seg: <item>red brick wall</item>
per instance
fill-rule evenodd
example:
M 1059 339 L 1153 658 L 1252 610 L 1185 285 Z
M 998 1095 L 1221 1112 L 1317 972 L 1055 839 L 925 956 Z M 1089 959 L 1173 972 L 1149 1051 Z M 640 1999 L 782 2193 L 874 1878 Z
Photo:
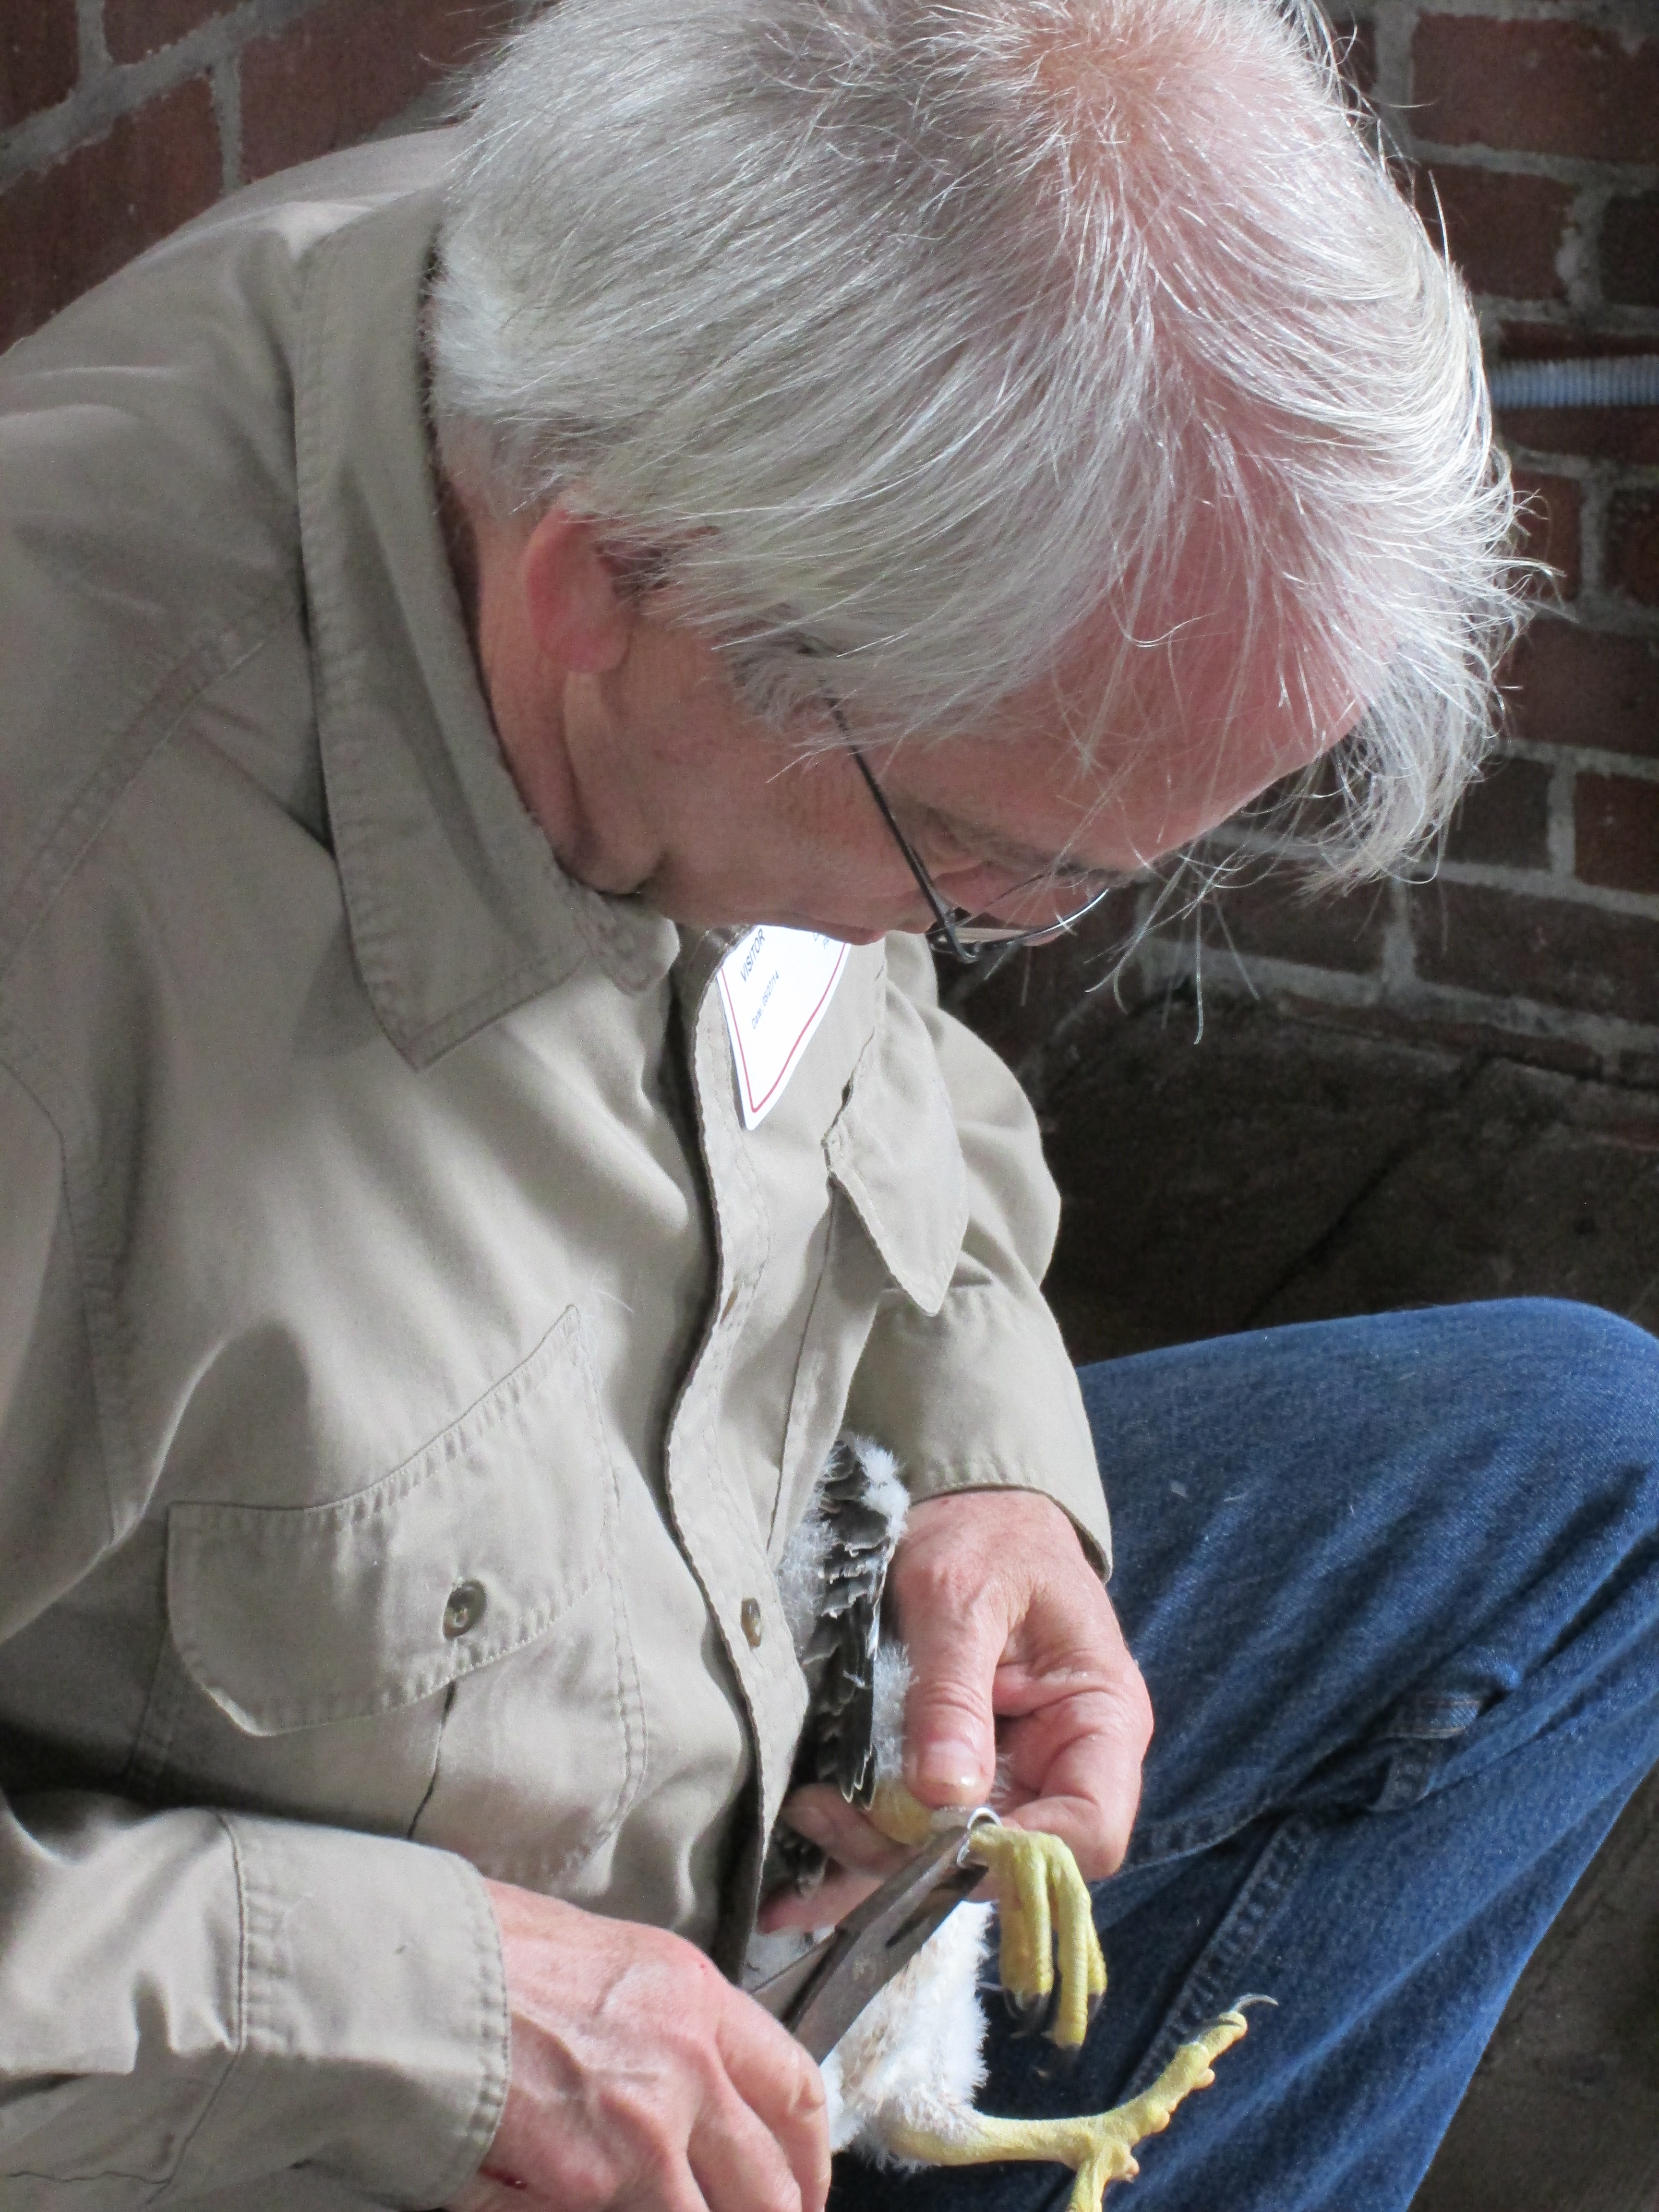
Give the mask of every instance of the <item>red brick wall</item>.
M 1226 896 L 1202 926 L 1206 987 L 1266 993 L 1349 1018 L 1503 1039 L 1543 1057 L 1659 1079 L 1659 411 L 1512 413 L 1501 424 L 1533 502 L 1534 546 L 1559 568 L 1569 615 L 1540 623 L 1510 670 L 1514 725 L 1502 763 L 1465 804 L 1436 882 L 1310 908 L 1263 885 Z M 226 189 L 383 127 L 523 10 L 526 0 L 0 0 L 0 343 L 19 334 Z M 1443 213 L 1449 243 L 1474 289 L 1496 356 L 1659 349 L 1659 9 L 1644 0 L 1354 0 L 1352 68 L 1373 89 Z M 1048 952 L 1042 973 L 1005 977 L 983 1007 L 1018 995 L 1011 1042 L 1057 1019 L 1098 967 Z M 1197 939 L 1191 921 L 1158 938 L 1123 979 L 1131 1002 L 1192 970 Z
M 404 112 L 512 21 L 518 0 L 0 0 L 0 346 L 35 327 L 57 308 L 234 185 L 364 137 Z

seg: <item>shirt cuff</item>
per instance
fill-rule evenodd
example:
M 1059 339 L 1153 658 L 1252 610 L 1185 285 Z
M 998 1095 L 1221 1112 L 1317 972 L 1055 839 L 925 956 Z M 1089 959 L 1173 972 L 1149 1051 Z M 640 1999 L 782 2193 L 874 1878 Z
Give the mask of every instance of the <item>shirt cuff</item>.
M 421 2212 L 448 2203 L 479 2166 L 498 2124 L 510 2075 L 510 2021 L 498 1932 L 482 1876 L 460 1858 L 410 1842 L 280 1820 L 229 1814 L 224 1820 L 235 1856 L 241 1920 L 240 2026 L 237 2057 L 182 2160 L 173 2185 L 181 2195 L 313 2163 L 362 2188 L 378 2201 Z
M 1091 1432 L 1074 1369 L 1046 1304 L 1012 1297 L 1000 1285 L 953 1290 L 938 1316 L 895 1304 L 883 1316 L 854 1384 L 847 1420 L 896 1452 L 912 1498 L 981 1488 L 1024 1488 L 1051 1498 L 1069 1515 L 1103 1574 L 1110 1573 L 1111 1553 L 1109 1523 Z

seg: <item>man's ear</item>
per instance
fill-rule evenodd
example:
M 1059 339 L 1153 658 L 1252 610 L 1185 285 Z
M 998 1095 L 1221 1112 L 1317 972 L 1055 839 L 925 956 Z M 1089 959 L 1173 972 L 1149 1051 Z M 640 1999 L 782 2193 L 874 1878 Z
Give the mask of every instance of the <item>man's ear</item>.
M 526 611 L 535 644 L 544 657 L 568 672 L 605 673 L 618 666 L 627 652 L 635 615 L 631 598 L 620 586 L 618 573 L 600 546 L 592 521 L 555 505 L 540 518 L 520 551 L 520 574 Z

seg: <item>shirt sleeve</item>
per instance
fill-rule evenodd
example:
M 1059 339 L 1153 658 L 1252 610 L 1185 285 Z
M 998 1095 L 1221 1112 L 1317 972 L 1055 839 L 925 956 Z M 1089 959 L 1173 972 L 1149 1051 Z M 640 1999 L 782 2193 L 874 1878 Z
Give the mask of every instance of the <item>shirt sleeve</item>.
M 890 977 L 915 1006 L 930 1033 L 969 1174 L 969 1221 L 954 1278 L 936 1316 L 896 1296 L 884 1301 L 854 1382 L 848 1419 L 878 1436 L 901 1456 L 914 1497 L 984 1487 L 1024 1487 L 1051 1497 L 1067 1511 L 1103 1571 L 1110 1571 L 1109 1524 L 1077 1376 L 1041 1287 L 1059 1225 L 1059 1196 L 1044 1163 L 1036 1116 L 1013 1075 L 992 1050 L 939 1006 L 931 959 L 921 938 L 894 936 L 886 940 Z
M 9 2212 L 114 2212 L 249 2185 L 303 2163 L 322 2167 L 377 2201 L 416 2209 L 445 2203 L 478 2165 L 500 2118 L 509 2066 L 507 1999 L 495 1920 L 480 1876 L 459 1857 L 397 1839 L 207 1809 L 155 1810 L 93 1790 L 39 1786 L 0 1797 L 0 2193 Z M 84 1313 L 55 1130 L 27 1089 L 0 1067 L 0 1641 L 12 1637 L 88 1571 L 112 1540 Z M 40 1772 L 41 1749 L 13 1742 L 0 1717 L 0 1771 Z

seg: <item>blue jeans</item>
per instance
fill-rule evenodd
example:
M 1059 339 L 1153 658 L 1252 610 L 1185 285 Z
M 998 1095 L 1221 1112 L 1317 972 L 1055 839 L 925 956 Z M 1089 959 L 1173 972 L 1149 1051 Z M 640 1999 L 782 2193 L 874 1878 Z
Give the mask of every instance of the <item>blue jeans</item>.
M 994 1996 L 984 2111 L 1035 2115 L 1101 2110 L 1146 2086 L 1182 2039 L 1245 1991 L 1276 1997 L 1163 2136 L 1147 2142 L 1124 2212 L 1397 2212 L 1409 2203 L 1521 1969 L 1635 1785 L 1659 1758 L 1659 1343 L 1589 1307 L 1520 1301 L 1267 1331 L 1105 1364 L 1081 1376 L 1116 1531 L 1114 1596 L 1159 1719 L 1127 1863 L 1094 1893 L 1112 1988 L 1079 2061 L 1062 2071 L 1042 2043 L 1016 2038 Z M 903 2173 L 841 2160 L 831 2206 L 846 2212 L 1024 2212 L 1065 2203 L 1071 2175 L 1046 2165 Z

